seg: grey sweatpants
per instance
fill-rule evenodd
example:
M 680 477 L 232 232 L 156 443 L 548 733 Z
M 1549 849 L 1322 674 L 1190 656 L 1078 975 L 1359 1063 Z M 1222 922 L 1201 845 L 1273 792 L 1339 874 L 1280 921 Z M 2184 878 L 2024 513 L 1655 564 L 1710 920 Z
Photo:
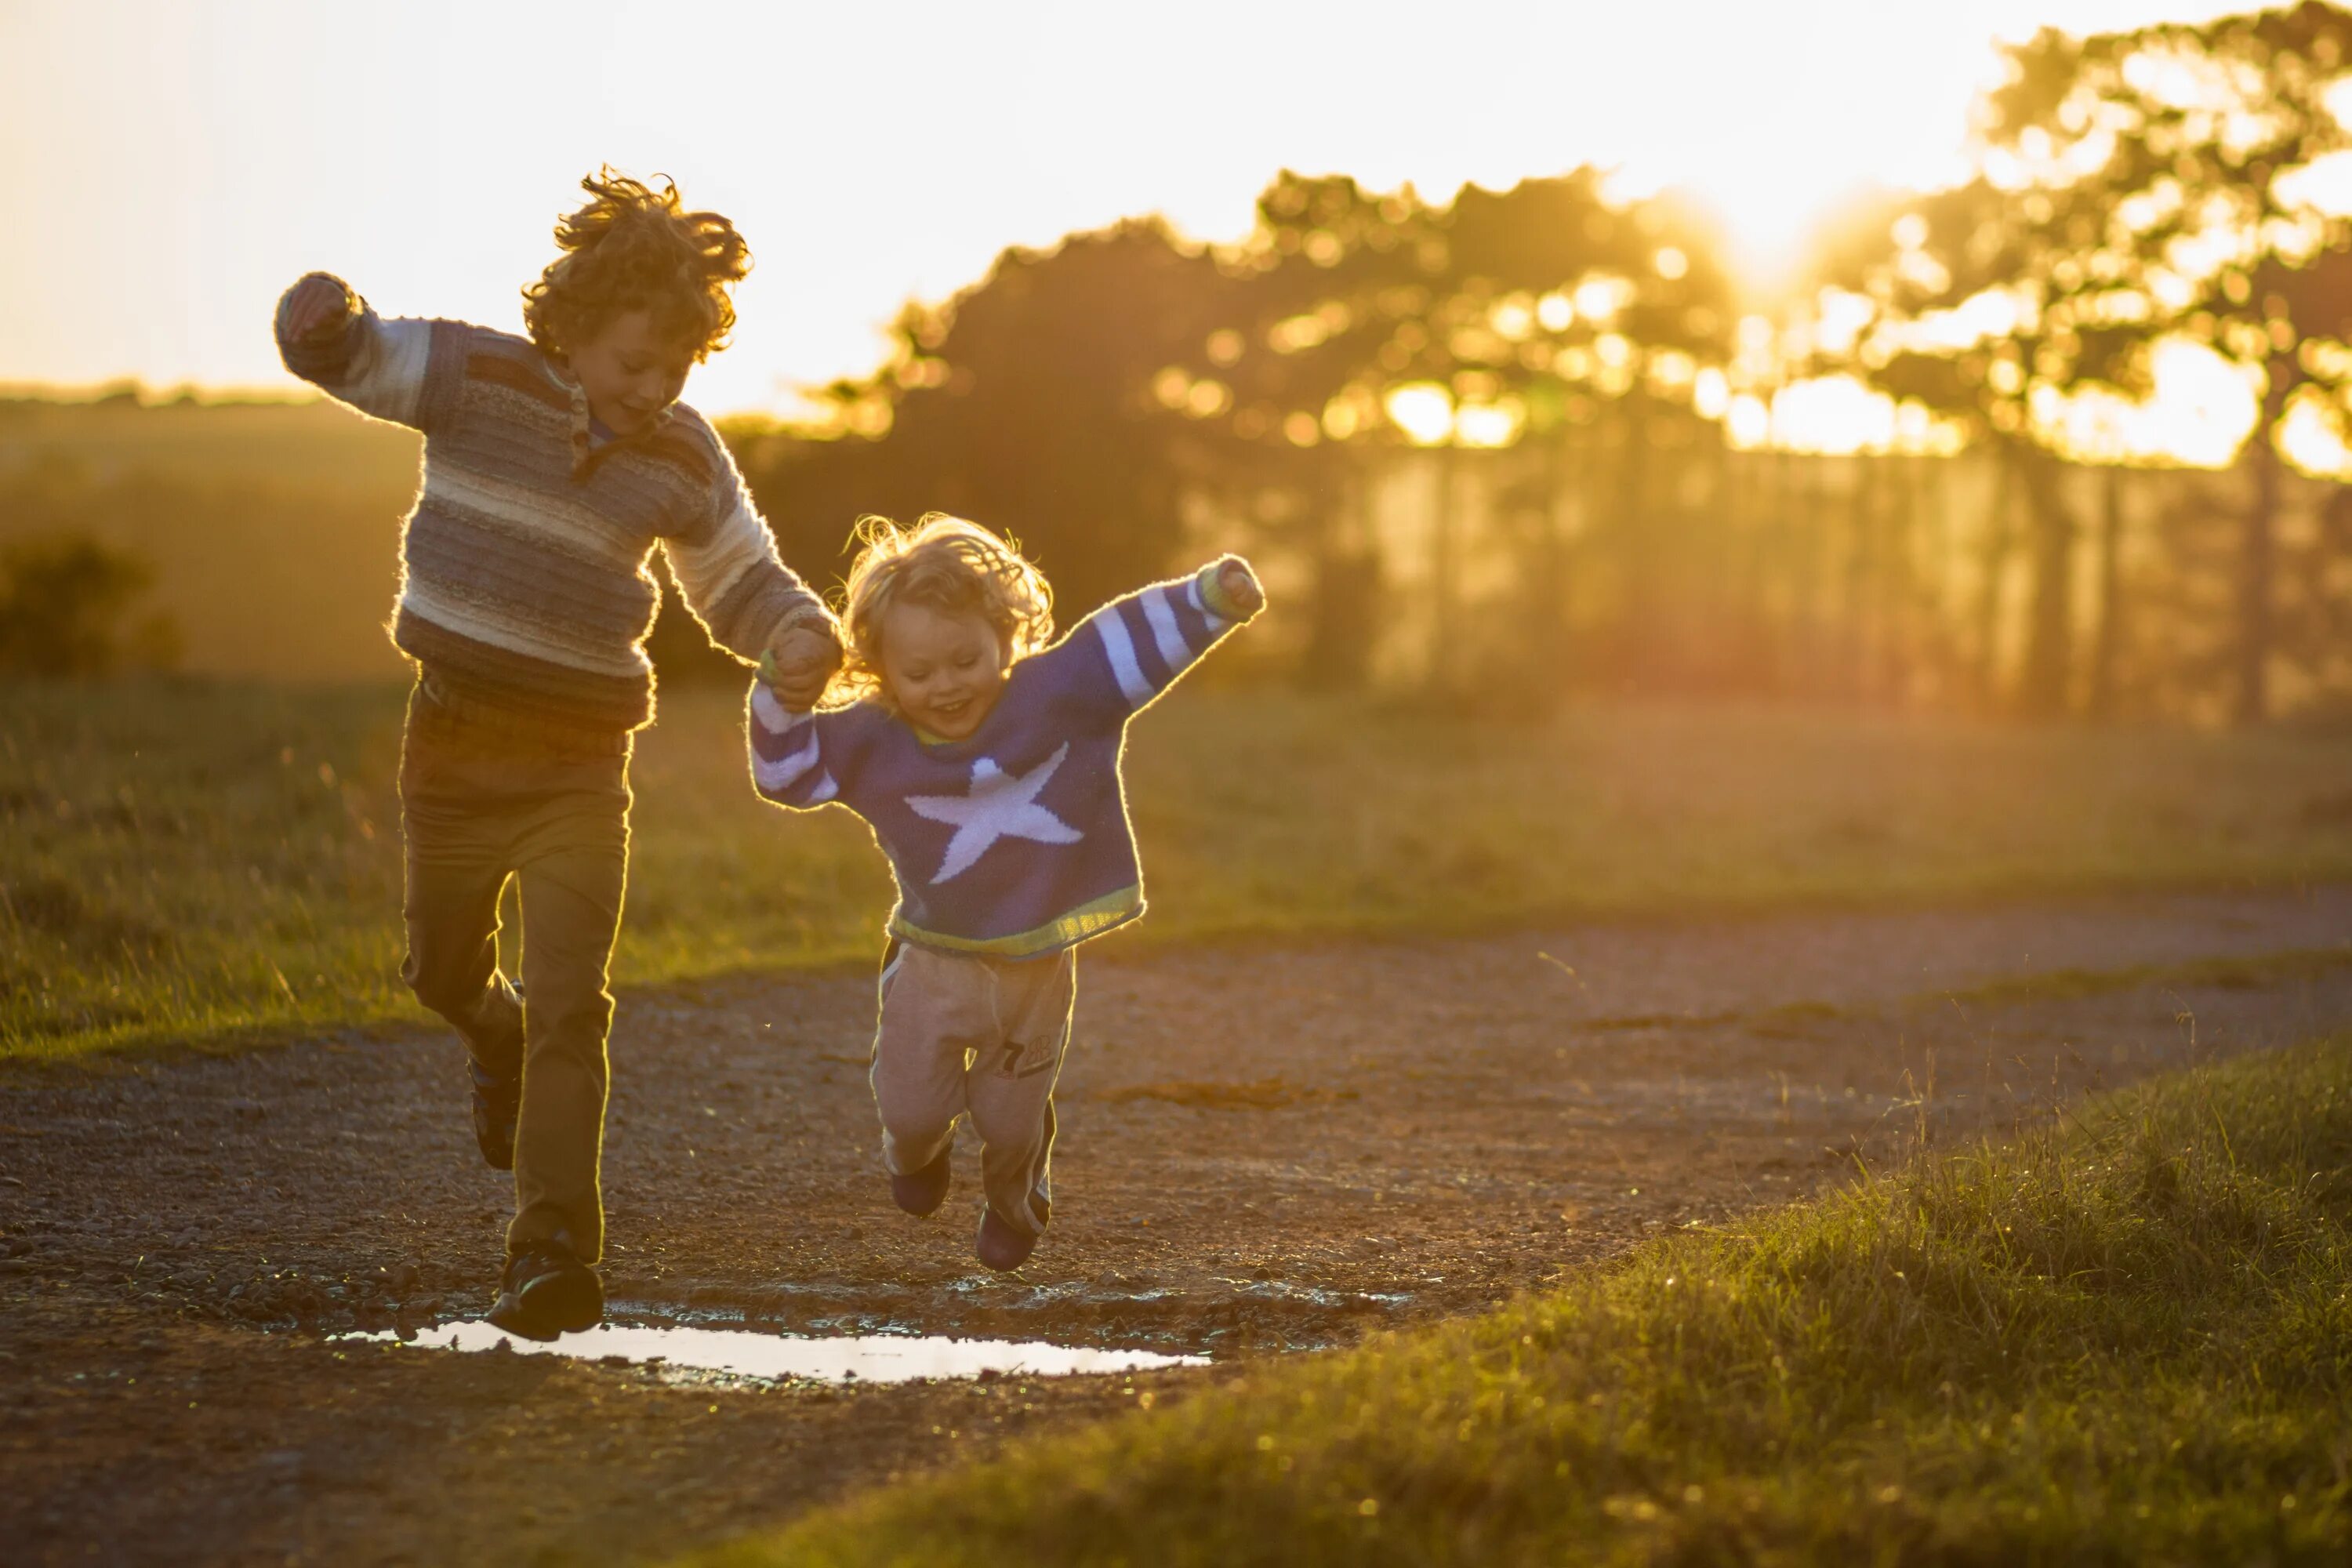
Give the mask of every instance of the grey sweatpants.
M 1074 951 L 1024 962 L 946 952 L 894 942 L 881 974 L 879 1016 L 871 1080 L 883 1129 L 883 1163 L 893 1174 L 908 1174 L 929 1164 L 951 1144 L 958 1118 L 968 1113 L 982 1144 L 982 1182 L 987 1202 L 1003 1222 L 1040 1234 L 1050 1218 L 1050 1157 L 1056 1126 L 1051 1097 L 1069 1040 L 1075 996 Z

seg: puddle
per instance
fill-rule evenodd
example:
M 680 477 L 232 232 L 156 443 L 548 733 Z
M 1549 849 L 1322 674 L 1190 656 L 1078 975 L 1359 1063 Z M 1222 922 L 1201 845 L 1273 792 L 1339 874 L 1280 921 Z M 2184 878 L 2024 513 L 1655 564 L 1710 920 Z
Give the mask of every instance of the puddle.
M 1411 1301 L 1412 1294 L 1337 1290 L 1294 1284 L 1276 1279 L 1266 1280 L 1227 1279 L 1222 1281 L 1234 1288 L 1236 1294 L 1249 1299 L 1302 1302 L 1318 1306 L 1345 1308 L 1363 1303 L 1390 1309 Z M 1435 1277 L 1426 1277 L 1425 1282 L 1443 1282 Z
M 794 1379 L 884 1384 L 922 1379 L 973 1378 L 984 1373 L 1041 1376 L 1112 1373 L 1209 1363 L 1206 1356 L 1073 1347 L 1050 1343 L 892 1335 L 802 1337 L 735 1330 L 607 1324 L 545 1344 L 518 1339 L 485 1321 L 466 1321 L 423 1329 L 404 1343 L 479 1353 L 506 1343 L 518 1354 L 549 1353 L 589 1361 L 624 1360 L 627 1363 L 772 1380 Z M 334 1336 L 360 1342 L 397 1342 L 389 1331 Z

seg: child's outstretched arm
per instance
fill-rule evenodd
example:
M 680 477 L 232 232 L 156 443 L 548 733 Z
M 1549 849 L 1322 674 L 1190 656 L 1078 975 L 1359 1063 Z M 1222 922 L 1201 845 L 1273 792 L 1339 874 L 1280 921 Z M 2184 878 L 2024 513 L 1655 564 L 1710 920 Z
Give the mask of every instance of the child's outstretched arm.
M 754 682 L 750 700 L 748 730 L 754 786 L 761 797 L 792 809 L 814 809 L 837 797 L 840 786 L 826 763 L 824 739 L 835 715 L 787 708 L 765 681 Z
M 1240 557 L 1229 554 L 1211 563 L 1189 577 L 1156 584 L 1106 604 L 1085 619 L 1053 651 L 1052 656 L 1075 661 L 1080 691 L 1109 715 L 1122 720 L 1150 704 L 1235 626 L 1253 618 L 1265 605 L 1264 591 L 1250 565 Z
M 275 333 L 282 362 L 289 371 L 361 413 L 422 430 L 430 430 L 453 404 L 462 381 L 467 329 L 459 322 L 411 319 L 383 320 L 341 279 L 312 272 L 281 296 L 275 320 Z
M 761 663 L 763 682 L 772 683 L 789 705 L 808 708 L 819 699 L 841 660 L 841 642 L 834 618 L 815 594 L 781 561 L 772 537 L 723 442 L 696 416 L 690 427 L 707 446 L 714 478 L 702 505 L 662 541 L 688 606 L 718 645 L 744 658 Z

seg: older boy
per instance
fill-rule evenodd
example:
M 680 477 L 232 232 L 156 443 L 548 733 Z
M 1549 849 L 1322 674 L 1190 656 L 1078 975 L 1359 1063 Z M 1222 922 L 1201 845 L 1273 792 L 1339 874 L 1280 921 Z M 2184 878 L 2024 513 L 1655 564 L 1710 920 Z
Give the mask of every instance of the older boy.
M 646 558 L 658 544 L 713 640 L 748 660 L 768 656 L 780 691 L 814 700 L 841 657 L 833 617 L 780 559 L 724 447 L 704 418 L 677 401 L 689 367 L 723 344 L 734 316 L 729 289 L 749 270 L 749 249 L 725 217 L 684 210 L 674 185 L 658 191 L 606 172 L 583 182 L 593 199 L 557 227 L 561 256 L 526 292 L 527 339 L 450 321 L 382 320 L 339 279 L 312 273 L 280 300 L 276 334 L 288 369 L 362 412 L 424 433 L 423 486 L 404 527 L 404 578 L 392 635 L 418 668 L 401 756 L 408 985 L 459 1032 L 471 1056 L 477 1140 L 489 1165 L 515 1171 L 517 1207 L 492 1321 L 534 1340 L 589 1328 L 601 1320 L 603 1220 L 597 1173 L 607 1086 L 608 962 L 621 914 L 626 860 L 630 735 L 652 718 L 653 674 L 641 645 L 659 602 Z M 509 877 L 519 877 L 526 937 L 520 985 L 499 973 L 498 902 Z

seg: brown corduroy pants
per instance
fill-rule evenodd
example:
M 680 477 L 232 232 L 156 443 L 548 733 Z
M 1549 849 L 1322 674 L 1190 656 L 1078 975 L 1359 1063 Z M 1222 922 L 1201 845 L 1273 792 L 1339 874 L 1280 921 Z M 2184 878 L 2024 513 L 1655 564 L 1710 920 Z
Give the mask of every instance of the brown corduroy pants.
M 401 764 L 407 952 L 402 976 L 422 1003 L 454 1025 L 483 1073 L 497 1078 L 524 1077 L 515 1157 L 516 1213 L 507 1235 L 510 1253 L 534 1241 L 562 1238 L 584 1263 L 599 1261 L 604 1241 L 598 1165 L 608 1086 L 606 1037 L 614 1009 L 606 973 L 623 909 L 628 842 L 627 737 L 574 744 L 527 735 L 440 703 L 422 683 L 411 698 Z M 499 898 L 509 878 L 519 879 L 522 917 L 521 994 L 500 971 Z

